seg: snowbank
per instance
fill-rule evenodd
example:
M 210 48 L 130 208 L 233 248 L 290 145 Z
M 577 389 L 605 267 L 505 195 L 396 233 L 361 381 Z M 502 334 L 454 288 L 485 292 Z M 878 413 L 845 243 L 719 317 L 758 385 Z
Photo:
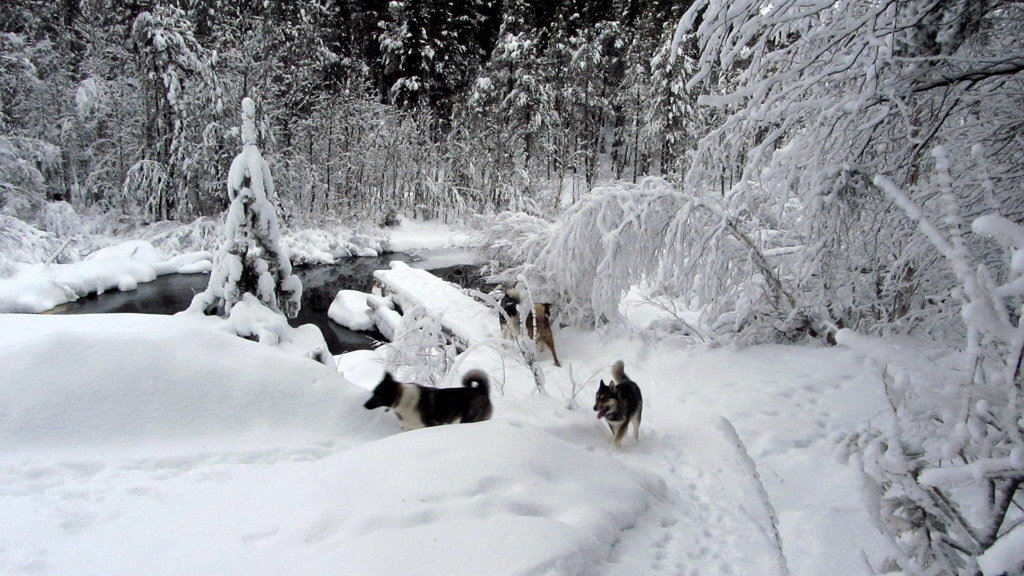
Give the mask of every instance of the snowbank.
M 0 361 L 6 368 L 0 375 L 0 526 L 17 526 L 17 530 L 0 530 L 0 573 L 136 575 L 221 574 L 273 575 L 362 574 L 591 574 L 605 564 L 616 540 L 668 494 L 664 482 L 599 452 L 562 439 L 517 419 L 435 428 L 398 434 L 394 416 L 361 408 L 368 394 L 326 367 L 223 332 L 209 320 L 188 316 L 110 315 L 92 316 L 5 315 L 1 320 Z M 513 409 L 494 394 L 501 409 Z M 590 425 L 589 415 L 575 419 Z
M 364 257 L 374 257 L 383 251 L 383 237 L 378 234 L 364 234 L 344 225 L 337 224 L 323 229 L 301 229 L 285 231 L 282 236 L 282 244 L 289 252 L 293 263 L 297 265 L 321 265 L 332 264 L 340 258 L 355 256 Z
M 363 393 L 328 367 L 222 331 L 213 319 L 172 316 L 111 314 L 110 315 L 15 315 L 0 316 L 0 426 L 0 452 L 130 445 L 156 442 L 194 440 L 206 443 L 214 439 L 231 443 L 264 442 L 329 441 L 339 436 L 345 419 L 369 424 L 368 417 L 351 408 L 360 404 Z
M 368 294 L 353 290 L 340 290 L 328 310 L 328 315 L 332 321 L 353 330 L 360 331 L 372 330 L 376 326 L 372 316 L 373 311 L 367 303 Z
M 210 270 L 210 253 L 202 252 L 180 255 L 169 259 L 146 241 L 132 240 L 96 251 L 81 261 L 69 264 L 14 264 L 15 274 L 10 278 L 0 279 L 0 312 L 39 313 L 91 293 L 101 293 L 113 289 L 124 291 L 134 290 L 139 283 L 152 281 L 159 275 L 171 273 L 192 273 Z
M 456 229 L 449 225 L 438 221 L 423 221 L 400 218 L 398 226 L 384 228 L 380 231 L 386 236 L 384 243 L 387 250 L 395 252 L 416 252 L 422 250 L 435 250 L 445 248 L 470 247 L 475 246 L 478 242 L 470 231 Z
M 442 222 L 413 220 L 401 218 L 397 226 L 372 229 L 361 227 L 354 228 L 342 223 L 328 224 L 316 229 L 298 229 L 285 231 L 282 236 L 282 243 L 290 252 L 293 263 L 300 265 L 330 264 L 343 257 L 374 257 L 384 252 L 416 253 L 427 250 L 435 251 L 446 249 L 474 247 L 477 243 L 470 231 L 457 229 Z M 464 256 L 460 257 L 454 264 L 464 263 Z

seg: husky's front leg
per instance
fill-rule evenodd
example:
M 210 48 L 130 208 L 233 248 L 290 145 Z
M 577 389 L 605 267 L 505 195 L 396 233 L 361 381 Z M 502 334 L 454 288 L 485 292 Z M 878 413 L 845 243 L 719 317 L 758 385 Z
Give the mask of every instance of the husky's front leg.
M 614 434 L 613 439 L 614 443 L 617 448 L 621 447 L 621 442 L 627 431 L 629 421 L 625 420 L 617 422 L 615 428 L 612 429 Z

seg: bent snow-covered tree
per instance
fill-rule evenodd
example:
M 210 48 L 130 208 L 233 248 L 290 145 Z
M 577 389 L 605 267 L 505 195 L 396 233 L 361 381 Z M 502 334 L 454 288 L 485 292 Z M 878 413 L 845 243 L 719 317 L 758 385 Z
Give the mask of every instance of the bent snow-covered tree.
M 242 151 L 232 162 L 228 177 L 228 194 L 231 202 L 225 223 L 224 240 L 215 258 L 214 266 L 207 289 L 194 297 L 190 309 L 208 314 L 226 315 L 245 293 L 253 294 L 258 300 L 271 309 L 292 318 L 299 312 L 302 287 L 299 277 L 293 274 L 289 257 L 281 246 L 279 228 L 274 206 L 268 199 L 275 193 L 270 168 L 256 146 L 255 105 L 251 99 L 247 98 L 242 101 Z

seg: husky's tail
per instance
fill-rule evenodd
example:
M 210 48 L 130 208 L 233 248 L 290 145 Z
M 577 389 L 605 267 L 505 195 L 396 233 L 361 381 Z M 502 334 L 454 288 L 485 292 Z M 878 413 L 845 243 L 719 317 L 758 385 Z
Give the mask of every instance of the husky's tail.
M 463 387 L 472 387 L 481 390 L 485 393 L 489 393 L 489 379 L 485 372 L 479 369 L 469 370 L 463 377 L 462 382 Z
M 622 360 L 618 360 L 613 364 L 612 369 L 612 377 L 616 384 L 620 384 L 624 381 L 629 380 L 629 377 L 625 374 L 624 369 L 624 364 Z
M 521 296 L 520 291 L 516 288 L 509 288 L 504 292 L 504 296 L 518 304 L 521 302 Z

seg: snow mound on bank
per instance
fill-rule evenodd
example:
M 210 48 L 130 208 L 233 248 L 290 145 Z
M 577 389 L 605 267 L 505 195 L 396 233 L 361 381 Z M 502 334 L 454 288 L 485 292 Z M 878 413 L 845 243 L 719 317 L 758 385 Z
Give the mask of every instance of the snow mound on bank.
M 341 224 L 334 224 L 325 229 L 301 229 L 284 231 L 281 239 L 282 245 L 288 249 L 293 265 L 327 265 L 335 263 L 338 259 L 352 256 L 367 257 L 376 257 L 383 249 L 383 238 L 377 235 L 363 233 Z
M 403 262 L 393 261 L 389 270 L 379 270 L 374 273 L 374 278 L 383 285 L 387 292 L 393 295 L 395 300 L 403 309 L 408 311 L 415 307 L 422 307 L 427 314 L 437 319 L 443 327 L 467 344 L 472 344 L 495 339 L 501 335 L 497 314 L 484 304 L 467 295 L 457 286 L 443 280 L 427 271 L 413 268 Z
M 0 334 L 0 451 L 116 446 L 163 441 L 217 440 L 244 442 L 260 440 L 272 443 L 333 440 L 352 422 L 370 423 L 361 406 L 365 392 L 348 383 L 331 368 L 213 328 L 211 323 L 182 316 L 114 315 L 62 316 L 4 315 Z
M 353 290 L 341 290 L 336 295 L 328 311 L 328 315 L 331 320 L 340 325 L 356 331 L 367 331 L 376 327 L 372 316 L 373 311 L 367 303 L 368 294 Z
M 160 275 L 172 273 L 191 273 L 209 271 L 211 256 L 207 251 L 181 255 L 168 259 L 148 241 L 132 240 L 96 251 L 83 260 L 69 264 L 15 264 L 13 277 L 0 279 L 0 312 L 39 313 L 91 293 L 102 293 L 112 289 L 124 291 L 133 290 L 141 283 L 151 281 Z
M 478 243 L 470 232 L 456 229 L 445 223 L 437 221 L 426 221 L 404 218 L 400 218 L 398 226 L 382 229 L 386 237 L 385 243 L 387 250 L 397 252 L 414 252 L 422 250 L 434 250 L 443 248 L 464 247 L 474 246 Z

